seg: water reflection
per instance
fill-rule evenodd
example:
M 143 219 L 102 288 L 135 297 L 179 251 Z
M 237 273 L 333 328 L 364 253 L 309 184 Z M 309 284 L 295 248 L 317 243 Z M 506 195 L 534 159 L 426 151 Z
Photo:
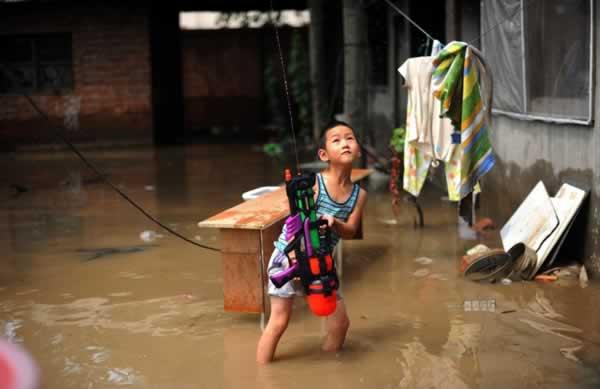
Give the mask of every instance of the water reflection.
M 303 301 L 297 300 L 291 324 L 281 343 L 273 366 L 257 367 L 254 361 L 256 343 L 260 334 L 258 316 L 223 312 L 221 263 L 218 253 L 208 252 L 178 240 L 157 227 L 89 173 L 69 153 L 34 153 L 2 161 L 3 182 L 19 184 L 29 189 L 16 196 L 5 196 L 0 204 L 0 336 L 28 347 L 40 365 L 47 388 L 116 387 L 298 388 L 315 387 L 342 388 L 443 388 L 512 387 L 579 384 L 591 386 L 600 384 L 600 309 L 597 304 L 600 290 L 594 283 L 584 290 L 575 285 L 540 285 L 533 283 L 514 283 L 510 286 L 474 284 L 458 276 L 458 257 L 477 242 L 459 240 L 454 223 L 457 211 L 431 190 L 424 207 L 426 228 L 414 229 L 409 209 L 392 222 L 391 203 L 384 186 L 370 192 L 364 223 L 364 240 L 344 242 L 344 293 L 352 324 L 345 350 L 336 354 L 321 353 L 322 322 L 309 314 Z M 179 232 L 202 243 L 219 246 L 216 231 L 198 229 L 195 223 L 241 201 L 241 193 L 259 186 L 281 183 L 281 166 L 246 145 L 213 145 L 157 150 L 143 148 L 108 152 L 92 151 L 87 154 L 115 184 L 148 211 Z M 165 236 L 146 243 L 142 238 L 143 231 L 154 231 Z M 485 310 L 470 303 L 494 301 Z

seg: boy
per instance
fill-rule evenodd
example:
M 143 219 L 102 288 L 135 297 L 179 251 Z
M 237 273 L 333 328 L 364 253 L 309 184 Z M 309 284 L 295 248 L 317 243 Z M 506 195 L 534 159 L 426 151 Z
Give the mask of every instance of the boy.
M 328 163 L 328 167 L 317 175 L 317 182 L 314 189 L 317 214 L 328 222 L 332 235 L 332 251 L 339 238 L 349 239 L 355 236 L 359 226 L 363 208 L 366 200 L 366 192 L 356 184 L 351 183 L 352 164 L 361 154 L 353 129 L 346 123 L 335 121 L 327 126 L 322 135 L 318 155 L 321 160 Z M 303 295 L 302 287 L 292 280 L 279 289 L 269 281 L 269 289 L 271 314 L 267 325 L 258 343 L 256 359 L 258 363 L 268 363 L 272 361 L 278 342 L 286 329 L 290 319 L 294 295 Z M 327 333 L 322 347 L 323 351 L 337 351 L 342 347 L 350 324 L 342 296 L 339 292 L 336 311 L 327 318 L 326 329 Z M 268 265 L 268 274 L 271 275 L 287 268 L 288 260 L 282 260 L 282 253 L 286 243 L 284 230 L 275 244 L 275 249 Z

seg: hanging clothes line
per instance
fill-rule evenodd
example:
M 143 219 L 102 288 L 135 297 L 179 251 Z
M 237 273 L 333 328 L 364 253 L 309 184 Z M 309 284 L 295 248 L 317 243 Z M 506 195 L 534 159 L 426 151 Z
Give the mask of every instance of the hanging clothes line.
M 464 42 L 453 41 L 447 45 L 436 56 L 422 56 L 407 59 L 397 70 L 403 77 L 408 88 L 406 118 L 404 189 L 415 196 L 418 196 L 428 175 L 430 166 L 438 167 L 437 161 L 444 162 L 448 194 L 450 201 L 459 201 L 474 190 L 478 191 L 478 182 L 494 165 L 494 161 L 489 134 L 489 114 L 491 106 L 491 95 L 485 98 L 485 94 L 493 92 L 493 78 L 480 52 Z M 487 80 L 489 85 L 482 89 L 482 84 Z
M 428 32 L 415 22 L 392 2 L 389 0 L 384 0 L 389 6 L 402 16 L 431 40 L 431 41 L 435 41 L 435 40 Z
M 289 90 L 287 78 L 286 65 L 284 58 L 283 53 L 281 46 L 279 32 L 276 21 L 271 20 L 274 30 L 276 45 L 279 56 L 282 74 L 285 95 L 286 97 L 287 107 L 288 111 L 290 128 L 292 136 L 296 166 L 296 171 L 300 173 L 300 166 L 297 146 L 296 135 L 294 125 L 294 120 L 292 111 L 292 107 Z M 270 3 L 271 13 L 272 15 L 274 12 L 273 0 L 270 0 L 269 5 Z
M 534 0 L 524 0 L 519 8 L 511 15 L 500 21 L 481 34 L 477 37 L 473 39 L 465 42 L 471 45 L 476 42 L 480 40 L 482 37 L 498 27 L 505 22 L 514 18 L 520 12 L 529 7 L 537 1 Z M 435 41 L 431 34 L 430 34 L 423 28 L 414 21 L 404 12 L 399 8 L 390 0 L 382 0 L 385 2 L 394 10 L 419 30 L 431 40 Z
M 484 79 L 490 79 L 488 92 L 492 90 L 491 76 L 480 53 L 467 42 L 453 42 L 443 48 L 437 47 L 425 56 L 409 59 L 397 70 L 410 85 L 407 112 L 407 140 L 405 144 L 405 160 L 404 189 L 415 196 L 419 194 L 427 176 L 430 166 L 437 167 L 439 161 L 444 161 L 448 193 L 448 197 L 454 201 L 459 201 L 473 191 L 480 192 L 478 180 L 491 169 L 494 163 L 488 131 L 489 115 L 491 107 L 491 94 L 486 102 L 481 93 L 479 76 L 483 73 Z M 434 46 L 438 41 L 389 0 L 384 0 L 387 4 L 424 34 Z M 442 112 L 439 105 L 431 103 L 431 91 L 442 103 Z M 513 14 L 486 31 L 485 35 L 515 15 Z M 469 95 L 463 96 L 463 82 L 468 82 Z

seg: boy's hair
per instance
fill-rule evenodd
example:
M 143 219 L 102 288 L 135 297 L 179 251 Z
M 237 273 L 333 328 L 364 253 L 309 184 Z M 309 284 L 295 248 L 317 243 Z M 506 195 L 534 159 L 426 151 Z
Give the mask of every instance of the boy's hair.
M 338 126 L 344 126 L 350 128 L 353 132 L 355 137 L 356 137 L 356 133 L 353 127 L 347 123 L 343 121 L 337 120 L 332 120 L 325 126 L 321 133 L 320 139 L 319 142 L 319 148 L 321 149 L 325 149 L 326 143 L 326 138 L 328 131 Z

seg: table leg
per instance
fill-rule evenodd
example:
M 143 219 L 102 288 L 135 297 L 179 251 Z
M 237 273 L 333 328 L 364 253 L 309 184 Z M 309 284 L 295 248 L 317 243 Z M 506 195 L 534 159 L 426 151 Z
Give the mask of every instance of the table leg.
M 261 331 L 264 330 L 267 316 L 270 310 L 270 307 L 268 295 L 268 286 L 267 269 L 270 258 L 274 250 L 273 242 L 278 239 L 279 235 L 285 222 L 281 221 L 265 229 L 260 231 L 260 251 L 259 262 L 261 271 L 261 275 L 263 303 L 263 309 L 261 313 L 260 324 Z
M 258 266 L 260 251 L 260 232 L 256 230 L 228 229 L 221 229 L 221 241 L 223 265 L 223 281 L 224 307 L 225 311 L 237 312 L 260 313 L 264 311 L 263 303 L 262 276 Z

